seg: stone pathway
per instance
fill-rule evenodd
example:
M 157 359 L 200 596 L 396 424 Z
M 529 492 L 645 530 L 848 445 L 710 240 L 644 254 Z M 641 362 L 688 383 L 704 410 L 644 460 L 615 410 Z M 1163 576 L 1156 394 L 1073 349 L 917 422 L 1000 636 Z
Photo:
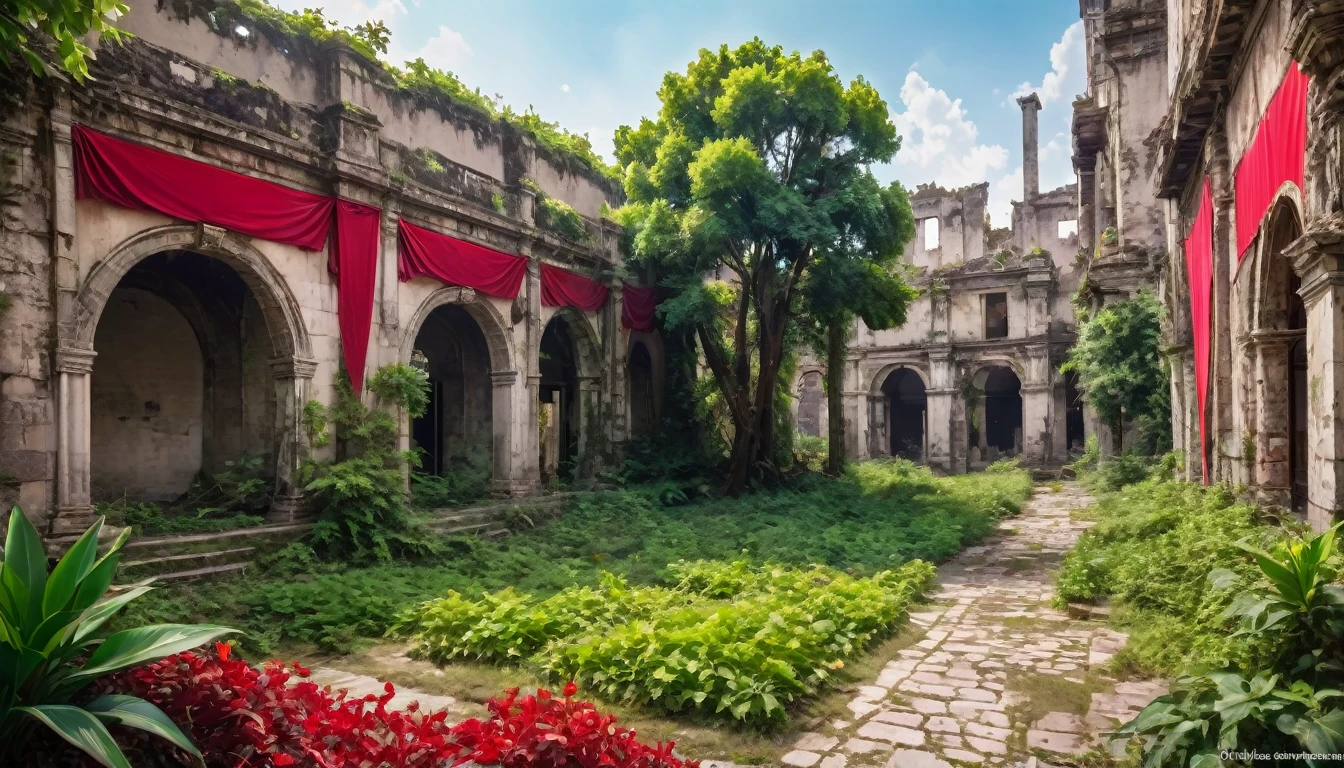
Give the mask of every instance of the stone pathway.
M 865 765 L 893 768 L 949 768 L 953 765 L 1019 765 L 1041 756 L 1079 754 L 1100 743 L 1097 737 L 1133 715 L 1164 689 L 1157 683 L 1110 683 L 1094 672 L 1122 647 L 1126 638 L 1097 622 L 1077 621 L 1051 607 L 1053 574 L 1062 558 L 1088 524 L 1071 520 L 1070 512 L 1091 503 L 1084 490 L 1068 484 L 1058 493 L 1041 486 L 1018 517 L 1004 521 L 997 536 L 982 546 L 969 548 L 940 569 L 934 608 L 911 616 L 912 622 L 926 629 L 922 639 L 902 652 L 847 705 L 852 717 L 801 736 L 782 762 L 798 768 L 858 768 Z M 1071 700 L 1084 706 L 1061 712 Z
M 312 673 L 309 679 L 320 686 L 329 686 L 334 690 L 347 689 L 350 698 L 358 698 L 368 695 L 381 696 L 385 694 L 385 682 L 371 676 L 355 674 L 330 667 L 317 667 L 312 669 Z M 419 702 L 420 710 L 424 712 L 449 711 L 451 716 L 457 714 L 457 700 L 450 696 L 435 695 L 406 686 L 396 686 L 394 696 L 387 705 L 389 710 L 405 709 L 412 701 Z

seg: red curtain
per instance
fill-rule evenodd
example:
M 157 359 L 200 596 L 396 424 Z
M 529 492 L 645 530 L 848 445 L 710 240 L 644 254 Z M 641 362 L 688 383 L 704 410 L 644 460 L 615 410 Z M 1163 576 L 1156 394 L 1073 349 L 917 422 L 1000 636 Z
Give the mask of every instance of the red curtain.
M 589 312 L 594 312 L 601 308 L 607 299 L 608 288 L 596 280 L 556 267 L 543 264 L 541 268 L 541 302 L 544 306 L 555 307 L 573 307 Z
M 122 207 L 160 213 L 183 220 L 217 225 L 247 235 L 316 251 L 321 250 L 335 227 L 327 268 L 338 277 L 338 308 L 344 358 L 356 393 L 361 391 L 371 322 L 381 211 L 377 208 L 309 193 L 112 137 L 81 126 L 71 126 L 76 168 L 76 194 L 78 199 L 101 199 Z
M 98 198 L 125 208 L 157 212 L 188 221 L 210 223 L 254 237 L 321 251 L 331 229 L 334 199 L 290 188 L 152 148 L 120 140 L 78 125 L 71 127 L 76 166 L 76 194 L 79 199 Z
M 1238 255 L 1243 256 L 1255 238 L 1262 219 L 1266 215 L 1283 183 L 1291 181 L 1301 190 L 1304 185 L 1304 164 L 1307 136 L 1307 90 L 1309 78 L 1301 72 L 1297 62 L 1292 62 L 1284 79 L 1265 111 L 1254 138 L 1240 161 L 1235 176 L 1235 190 Z
M 1198 210 L 1189 235 L 1185 242 L 1185 255 L 1189 284 L 1196 383 L 1199 409 L 1200 449 L 1204 483 L 1210 483 L 1207 456 L 1206 407 L 1210 367 L 1210 299 L 1212 280 L 1213 229 L 1213 212 L 1210 181 L 1205 178 Z
M 399 279 L 403 282 L 422 276 L 431 277 L 448 284 L 472 288 L 489 295 L 512 300 L 517 296 L 526 273 L 527 259 L 460 240 L 399 220 Z
M 652 332 L 654 328 L 654 316 L 657 305 L 657 299 L 655 289 L 624 284 L 623 289 L 623 301 L 622 324 L 624 328 L 631 329 L 642 332 Z
M 336 210 L 336 227 L 329 254 L 328 270 L 338 280 L 338 315 L 345 365 L 355 392 L 361 393 L 371 326 L 381 220 L 381 209 L 345 200 L 338 200 Z

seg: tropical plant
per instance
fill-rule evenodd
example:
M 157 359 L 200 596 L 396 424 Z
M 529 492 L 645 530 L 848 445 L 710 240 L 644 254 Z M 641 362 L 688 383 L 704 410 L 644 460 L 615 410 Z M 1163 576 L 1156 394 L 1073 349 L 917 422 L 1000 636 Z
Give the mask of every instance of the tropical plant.
M 98 678 L 206 643 L 235 630 L 219 626 L 166 624 L 127 629 L 102 638 L 98 630 L 126 605 L 150 589 L 139 586 L 105 598 L 130 531 L 123 531 L 100 558 L 97 547 L 104 523 L 101 518 L 77 540 L 49 573 L 40 535 L 17 506 L 11 512 L 0 576 L 0 765 L 16 765 L 39 723 L 107 768 L 132 768 L 106 726 L 119 725 L 146 731 L 199 758 L 198 750 L 176 725 L 156 707 L 139 697 L 113 694 L 85 700 L 82 694 Z
M 95 54 L 83 41 L 90 33 L 119 42 L 123 34 L 113 24 L 117 17 L 127 12 L 127 6 L 119 0 L 13 0 L 0 7 L 0 68 L 7 68 L 16 55 L 22 57 L 36 76 L 42 76 L 62 72 L 81 82 L 89 78 L 88 62 Z
M 1118 732 L 1119 743 L 1135 737 L 1143 747 L 1145 768 L 1174 765 L 1208 768 L 1224 765 L 1225 751 L 1295 752 L 1316 755 L 1305 760 L 1309 766 L 1334 764 L 1329 756 L 1344 753 L 1344 587 L 1332 562 L 1338 526 L 1322 534 L 1284 542 L 1267 551 L 1243 542 L 1237 545 L 1253 557 L 1264 579 L 1258 587 L 1238 595 L 1223 613 L 1225 618 L 1241 617 L 1238 634 L 1268 636 L 1279 651 L 1270 669 L 1217 671 L 1181 677 L 1168 695 L 1158 698 Z M 1226 589 L 1241 582 L 1234 572 L 1215 571 L 1209 575 L 1212 587 Z

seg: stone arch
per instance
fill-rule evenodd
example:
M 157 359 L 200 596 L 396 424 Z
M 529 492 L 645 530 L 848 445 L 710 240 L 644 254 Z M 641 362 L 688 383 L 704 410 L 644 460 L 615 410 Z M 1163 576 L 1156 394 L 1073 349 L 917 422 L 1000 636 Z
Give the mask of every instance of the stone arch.
M 883 389 L 883 385 L 892 374 L 901 369 L 908 369 L 918 376 L 926 389 L 930 388 L 930 380 L 926 371 L 919 365 L 907 362 L 898 362 L 883 366 L 875 373 L 870 381 L 869 395 L 881 396 Z
M 450 286 L 445 286 L 433 292 L 421 302 L 404 328 L 398 347 L 398 360 L 409 365 L 417 336 L 426 320 L 433 311 L 444 305 L 453 304 L 461 306 L 476 322 L 486 339 L 492 374 L 515 370 L 513 364 L 514 354 L 507 330 L 508 326 L 495 308 L 472 289 Z
M 562 307 L 552 313 L 544 325 L 538 347 L 538 369 L 541 375 L 538 392 L 540 416 L 539 420 L 538 459 L 543 481 L 558 478 L 576 479 L 591 476 L 597 469 L 603 431 L 599 416 L 602 374 L 600 351 L 601 347 L 594 329 L 584 314 L 572 308 Z
M 829 421 L 828 405 L 825 390 L 825 371 L 818 366 L 807 366 L 796 375 L 793 391 L 795 428 L 799 434 L 815 437 L 826 437 L 828 433 Z
M 598 379 L 602 372 L 600 352 L 601 346 L 598 335 L 585 313 L 571 307 L 559 307 L 552 313 L 543 327 L 543 331 L 559 318 L 573 331 L 573 340 L 579 368 L 579 377 L 584 378 Z
M 61 346 L 79 349 L 92 349 L 98 321 L 111 294 L 134 266 L 153 254 L 174 250 L 193 251 L 226 263 L 236 271 L 256 298 L 265 320 L 277 358 L 290 357 L 308 359 L 312 357 L 311 341 L 299 305 L 283 277 L 260 251 L 245 241 L 220 229 L 206 225 L 166 225 L 145 230 L 123 241 L 92 269 L 75 299 L 69 334 Z
M 1021 392 L 1024 376 L 1023 367 L 1011 359 L 978 359 L 969 376 L 969 383 L 975 395 L 975 402 L 966 404 L 968 412 L 973 411 L 973 418 L 968 419 L 968 433 L 972 451 L 978 451 L 981 461 L 991 461 L 999 456 L 1021 454 L 1023 450 L 1024 402 Z
M 626 373 L 625 380 L 627 389 L 628 433 L 630 437 L 646 437 L 656 433 L 661 423 L 663 408 L 665 373 L 664 347 L 662 337 L 656 332 L 643 332 L 632 330 L 628 333 L 626 345 Z M 647 371 L 643 367 L 643 359 L 638 352 L 642 349 L 648 363 Z

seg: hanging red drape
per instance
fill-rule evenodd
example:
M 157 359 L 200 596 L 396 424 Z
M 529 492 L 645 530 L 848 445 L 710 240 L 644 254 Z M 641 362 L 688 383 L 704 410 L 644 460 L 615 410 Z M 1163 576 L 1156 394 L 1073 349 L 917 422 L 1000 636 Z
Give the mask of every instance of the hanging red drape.
M 422 228 L 400 219 L 399 224 L 399 250 L 398 269 L 400 281 L 405 282 L 418 277 L 431 277 L 448 284 L 472 288 L 488 295 L 512 300 L 517 296 L 526 273 L 527 260 Z
M 588 277 L 556 267 L 543 264 L 541 268 L 541 302 L 544 306 L 555 307 L 573 307 L 589 312 L 594 312 L 601 308 L 606 301 L 609 289 L 599 282 Z
M 381 209 L 345 200 L 338 200 L 336 208 L 336 227 L 329 251 L 328 271 L 336 277 L 338 289 L 338 316 L 345 364 L 355 392 L 361 392 L 372 320 L 374 292 L 381 221 Z
M 313 250 L 322 250 L 331 227 L 335 199 L 297 190 L 145 146 L 117 139 L 81 126 L 71 126 L 76 166 L 76 192 L 78 199 L 98 198 L 125 208 L 157 212 L 188 221 L 210 223 L 251 236 Z
M 657 304 L 657 299 L 655 289 L 624 284 L 622 295 L 623 301 L 622 324 L 624 328 L 630 329 L 642 332 L 652 332 L 654 328 L 654 317 Z
M 1185 242 L 1185 256 L 1189 285 L 1196 385 L 1199 411 L 1200 449 L 1204 483 L 1209 484 L 1209 472 L 1207 458 L 1206 406 L 1210 371 L 1210 300 L 1212 281 L 1213 228 L 1213 210 L 1210 181 L 1205 178 L 1199 205 L 1190 233 Z
M 1267 107 L 1251 143 L 1240 161 L 1235 176 L 1235 199 L 1237 230 L 1237 253 L 1241 258 L 1255 239 L 1261 222 L 1271 207 L 1279 190 L 1285 182 L 1292 182 L 1301 190 L 1304 184 L 1304 165 L 1307 137 L 1307 90 L 1309 78 L 1301 72 L 1297 62 L 1292 62 L 1283 81 Z
M 343 356 L 355 391 L 361 392 L 371 323 L 381 210 L 372 207 L 294 189 L 163 151 L 115 138 L 82 126 L 71 126 L 76 168 L 76 194 L 78 199 L 100 199 L 122 207 L 161 213 L 178 219 L 212 224 L 254 237 L 317 251 L 322 249 L 335 228 L 327 267 L 338 278 L 338 307 Z

